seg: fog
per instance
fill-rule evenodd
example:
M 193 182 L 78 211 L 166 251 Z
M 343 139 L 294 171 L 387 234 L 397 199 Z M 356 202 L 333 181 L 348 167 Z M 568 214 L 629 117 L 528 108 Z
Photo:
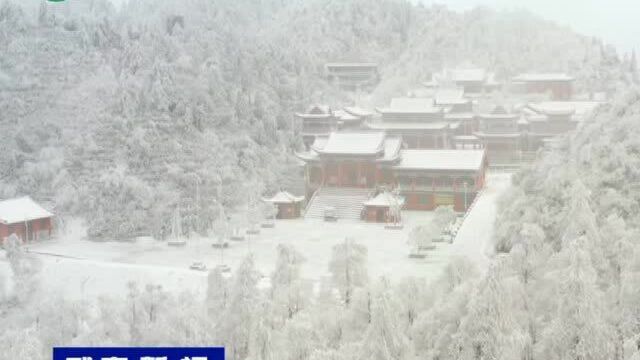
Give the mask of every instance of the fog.
M 0 0 L 0 360 L 49 360 L 55 346 L 70 346 L 75 355 L 60 360 L 123 358 L 107 349 L 99 356 L 82 347 L 153 346 L 155 359 L 197 359 L 194 354 L 163 358 L 160 346 L 217 347 L 218 360 L 223 346 L 227 360 L 514 360 L 639 360 L 640 354 L 640 77 L 633 36 L 640 33 L 631 2 L 449 1 L 455 12 L 400 0 L 140 0 L 115 10 L 109 0 Z
M 600 37 L 619 48 L 621 52 L 640 51 L 640 23 L 637 18 L 640 13 L 640 2 L 632 0 L 545 0 L 449 0 L 445 1 L 429 0 L 418 0 L 425 4 L 443 4 L 450 8 L 462 11 L 471 9 L 476 6 L 485 6 L 497 9 L 508 10 L 524 10 L 529 11 L 549 20 L 568 26 L 577 31 L 584 34 Z

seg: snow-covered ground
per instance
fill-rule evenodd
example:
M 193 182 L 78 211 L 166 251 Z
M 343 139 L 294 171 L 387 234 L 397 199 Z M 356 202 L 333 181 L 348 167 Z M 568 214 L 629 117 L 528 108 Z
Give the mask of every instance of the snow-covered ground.
M 431 220 L 432 212 L 404 212 L 405 229 L 401 230 L 387 230 L 383 225 L 360 222 L 342 222 L 330 223 L 300 219 L 277 221 L 274 229 L 262 229 L 260 235 L 254 235 L 242 242 L 231 242 L 231 246 L 222 253 L 211 246 L 212 239 L 189 239 L 186 247 L 176 248 L 152 239 L 140 239 L 135 242 L 92 242 L 83 240 L 73 232 L 56 240 L 29 245 L 29 251 L 37 253 L 42 262 L 42 285 L 53 291 L 62 291 L 69 296 L 78 298 L 95 296 L 101 294 L 122 294 L 128 282 L 135 281 L 142 285 L 149 283 L 161 284 L 165 289 L 201 292 L 206 286 L 206 273 L 187 269 L 192 262 L 201 261 L 211 268 L 221 263 L 223 257 L 226 264 L 235 269 L 247 254 L 253 253 L 258 269 L 267 277 L 273 270 L 276 256 L 276 246 L 281 243 L 294 245 L 306 258 L 302 271 L 302 277 L 315 282 L 329 276 L 328 264 L 333 246 L 347 237 L 352 237 L 368 247 L 368 263 L 370 276 L 374 278 L 383 275 L 396 280 L 408 276 L 424 277 L 429 280 L 437 277 L 452 257 L 458 255 L 467 256 L 483 267 L 488 261 L 488 250 L 493 228 L 496 199 L 509 185 L 510 174 L 489 174 L 486 188 L 465 220 L 453 244 L 438 243 L 435 250 L 429 251 L 426 259 L 408 259 L 407 234 L 413 226 Z

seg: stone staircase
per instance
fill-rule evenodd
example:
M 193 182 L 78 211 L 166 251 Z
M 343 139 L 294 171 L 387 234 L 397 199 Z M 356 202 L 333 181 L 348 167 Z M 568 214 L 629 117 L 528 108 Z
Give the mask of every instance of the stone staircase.
M 324 187 L 319 189 L 311 200 L 307 208 L 305 215 L 305 219 L 322 219 L 324 215 L 324 210 L 328 207 L 332 207 L 336 209 L 339 220 L 360 220 L 362 212 L 364 207 L 363 203 L 368 200 L 369 196 L 372 193 L 373 189 L 352 188 L 330 187 Z

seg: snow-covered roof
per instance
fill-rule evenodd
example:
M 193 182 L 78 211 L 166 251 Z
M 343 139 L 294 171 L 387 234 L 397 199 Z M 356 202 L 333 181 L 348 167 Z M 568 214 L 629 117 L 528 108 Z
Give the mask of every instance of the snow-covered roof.
M 543 101 L 532 104 L 529 104 L 530 107 L 547 109 L 560 108 L 564 107 L 567 108 L 572 108 L 576 116 L 585 116 L 596 110 L 596 108 L 602 104 L 601 102 L 593 101 Z
M 433 99 L 429 98 L 392 98 L 389 107 L 394 110 L 421 111 L 428 110 L 433 108 L 434 103 Z
M 570 81 L 574 80 L 574 78 L 564 73 L 524 73 L 516 76 L 511 79 L 515 82 L 528 82 L 549 81 Z
M 477 68 L 459 68 L 455 69 L 449 69 L 448 73 L 452 80 L 456 82 L 483 82 L 486 80 L 487 76 L 485 69 Z
M 504 139 L 509 138 L 517 138 L 522 136 L 519 132 L 503 133 L 490 133 L 484 132 L 478 131 L 480 132 L 474 132 L 473 134 L 478 137 L 481 138 L 500 138 Z
M 403 114 L 435 114 L 442 113 L 443 109 L 436 107 L 425 109 L 412 109 L 390 108 L 376 108 L 377 112 L 384 114 L 384 113 Z
M 315 161 L 319 160 L 318 153 L 314 151 L 305 151 L 303 152 L 296 152 L 295 155 L 298 159 L 306 163 L 307 162 L 311 161 Z
M 296 156 L 303 161 L 315 161 L 319 160 L 319 154 L 366 155 L 382 155 L 382 157 L 377 157 L 375 161 L 380 161 L 384 162 L 398 159 L 402 143 L 402 138 L 398 136 L 386 136 L 384 132 L 346 132 L 344 133 L 332 133 L 334 139 L 332 144 L 329 144 L 331 137 L 316 137 L 310 151 L 296 153 Z M 379 146 L 373 144 L 377 143 L 376 136 L 381 136 L 378 134 L 382 134 L 382 141 Z M 334 148 L 329 152 L 324 150 L 328 145 Z
M 471 141 L 479 141 L 479 139 L 477 136 L 471 135 L 457 135 L 459 136 L 454 136 L 454 141 L 466 142 Z
M 264 201 L 269 202 L 276 204 L 281 203 L 279 204 L 286 203 L 293 203 L 300 202 L 304 200 L 304 196 L 295 196 L 290 193 L 286 191 L 280 191 L 270 198 L 263 198 Z
M 565 102 L 543 102 L 545 103 L 533 104 L 529 104 L 529 108 L 540 114 L 549 115 L 564 115 L 569 116 L 573 115 L 576 111 L 575 107 Z
M 383 160 L 388 161 L 394 160 L 399 157 L 399 152 L 401 148 L 402 144 L 402 138 L 398 136 L 387 136 L 384 143 L 384 156 Z
M 365 62 L 360 63 L 358 62 L 331 62 L 333 63 L 328 63 L 324 65 L 327 67 L 363 67 L 367 68 L 376 67 L 378 66 L 377 63 Z
M 295 115 L 300 118 L 303 118 L 307 120 L 326 119 L 328 119 L 332 117 L 332 115 L 330 114 L 320 114 L 300 113 L 296 113 Z
M 53 216 L 53 214 L 43 208 L 30 198 L 29 196 L 1 201 L 0 202 L 0 223 L 11 224 L 27 221 L 45 218 L 49 218 Z
M 325 114 L 330 115 L 331 113 L 331 108 L 327 105 L 321 105 L 315 104 L 317 105 L 312 105 L 307 109 L 306 113 L 309 114 Z
M 470 112 L 462 112 L 458 113 L 454 112 L 455 113 L 448 113 L 443 116 L 447 120 L 473 120 L 476 116 L 474 113 Z
M 520 114 L 514 113 L 487 113 L 483 114 L 479 114 L 478 116 L 483 120 L 515 120 L 520 117 Z
M 384 132 L 374 132 L 331 132 L 324 146 L 320 148 L 314 143 L 313 149 L 319 153 L 328 154 L 345 154 L 368 155 L 376 154 L 383 150 L 385 136 Z
M 370 129 L 383 130 L 439 130 L 447 128 L 450 125 L 446 122 L 439 121 L 437 122 L 397 122 L 369 122 L 365 125 Z
M 485 156 L 485 150 L 424 150 L 410 149 L 401 151 L 401 162 L 393 168 L 400 170 L 449 170 L 472 171 L 477 171 L 482 168 Z
M 344 110 L 345 111 L 355 116 L 363 117 L 372 116 L 373 112 L 367 110 L 359 107 L 353 106 L 349 107 L 345 107 Z
M 460 89 L 456 88 L 457 89 L 438 89 L 435 94 L 435 103 L 439 105 L 456 104 L 463 104 L 469 102 L 469 100 L 464 98 L 464 89 Z
M 404 198 L 396 196 L 388 192 L 383 192 L 370 199 L 363 203 L 366 206 L 382 207 L 401 206 L 404 204 Z
M 335 111 L 334 112 L 334 116 L 340 120 L 343 121 L 355 121 L 360 120 L 360 117 L 347 112 L 348 111 L 342 110 L 337 110 Z

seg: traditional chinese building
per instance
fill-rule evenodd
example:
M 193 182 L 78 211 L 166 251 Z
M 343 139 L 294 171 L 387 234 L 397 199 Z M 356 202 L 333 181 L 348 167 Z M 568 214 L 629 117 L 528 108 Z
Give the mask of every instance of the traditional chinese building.
M 372 121 L 364 125 L 370 129 L 384 131 L 391 135 L 401 136 L 405 144 L 410 148 L 449 148 L 449 138 L 452 131 L 450 123 L 444 119 L 445 110 L 443 107 L 435 106 L 433 99 L 427 98 L 393 98 L 389 107 L 376 109 L 381 115 L 381 121 L 376 122 Z
M 550 94 L 552 100 L 568 100 L 572 98 L 573 94 L 573 84 L 574 78 L 563 73 L 524 73 L 512 78 L 512 84 L 514 92 L 529 94 Z
M 527 137 L 527 149 L 531 151 L 536 150 L 553 138 L 573 130 L 593 112 L 600 103 L 596 102 L 588 102 L 546 101 L 545 102 L 533 103 L 528 104 L 523 110 L 524 117 L 526 121 L 527 125 L 525 129 Z
M 393 177 L 391 171 L 391 167 L 398 157 L 403 140 L 397 136 L 388 136 L 382 131 L 360 131 L 358 132 L 334 132 L 326 137 L 318 137 L 312 146 L 310 151 L 298 154 L 299 158 L 306 162 L 305 175 L 308 196 L 320 186 L 374 188 L 380 185 L 393 183 Z
M 53 214 L 39 205 L 29 197 L 23 197 L 0 201 L 0 240 L 4 239 L 10 235 L 15 234 L 24 242 L 50 238 L 52 230 L 52 224 Z
M 373 196 L 380 193 L 379 189 L 391 190 L 396 188 L 405 200 L 404 208 L 414 210 L 430 210 L 441 205 L 453 205 L 457 211 L 463 211 L 470 205 L 476 193 L 484 184 L 484 175 L 487 164 L 484 149 L 474 150 L 411 150 L 402 148 L 403 140 L 401 136 L 380 131 L 361 131 L 357 132 L 333 132 L 326 138 L 317 138 L 309 151 L 297 154 L 305 163 L 305 181 L 309 203 L 307 213 L 316 216 L 322 212 L 322 208 L 327 206 L 336 207 L 345 214 L 357 219 L 369 218 L 372 213 L 365 209 L 366 204 L 373 209 L 378 203 Z M 379 216 L 376 209 L 375 218 Z
M 478 121 L 473 106 L 473 101 L 464 95 L 464 91 L 459 88 L 451 89 L 437 89 L 434 93 L 434 105 L 440 107 L 444 110 L 444 120 L 450 124 L 450 128 L 453 136 L 466 135 L 471 135 L 478 130 Z
M 372 113 L 358 107 L 345 107 L 344 109 L 332 110 L 329 106 L 323 105 L 312 105 L 303 113 L 296 113 L 295 116 L 301 121 L 301 133 L 303 141 L 308 148 L 314 141 L 317 136 L 328 136 L 329 132 L 341 130 L 356 129 L 360 128 L 364 121 L 371 119 Z
M 263 199 L 263 201 L 273 204 L 277 209 L 276 219 L 290 219 L 297 218 L 301 216 L 301 211 L 304 200 L 303 196 L 298 197 L 293 195 L 286 191 L 280 191 L 270 198 Z
M 432 210 L 439 206 L 453 206 L 455 211 L 465 211 L 472 202 L 476 195 L 484 187 L 486 169 L 488 165 L 486 154 L 482 148 L 477 150 L 405 150 L 401 152 L 400 160 L 393 168 L 393 173 L 402 195 L 405 199 L 405 208 L 412 210 Z
M 493 163 L 501 163 L 510 164 L 514 162 L 519 161 L 522 148 L 522 131 L 520 123 L 521 114 L 509 112 L 502 106 L 497 106 L 489 113 L 478 114 L 479 128 L 473 135 L 478 138 L 487 152 L 489 157 Z
M 330 107 L 322 105 L 312 105 L 303 113 L 295 113 L 296 117 L 301 120 L 301 134 L 303 138 L 303 142 L 308 146 L 315 140 L 316 136 L 326 136 L 331 132 L 336 130 L 336 121 L 333 113 Z
M 455 86 L 463 90 L 465 96 L 476 97 L 481 94 L 491 92 L 499 88 L 500 84 L 495 81 L 493 73 L 489 72 L 484 69 L 475 67 L 458 67 L 460 68 L 445 69 L 440 73 L 434 75 L 430 81 L 424 83 L 424 86 L 430 88 L 438 88 Z
M 401 221 L 401 210 L 404 205 L 404 198 L 387 191 L 382 191 L 364 203 L 364 220 L 368 222 L 389 223 L 396 223 Z
M 355 91 L 356 90 L 368 90 L 373 88 L 380 80 L 378 69 L 378 65 L 374 63 L 355 63 L 327 63 L 325 66 L 325 70 L 328 81 L 345 90 Z

